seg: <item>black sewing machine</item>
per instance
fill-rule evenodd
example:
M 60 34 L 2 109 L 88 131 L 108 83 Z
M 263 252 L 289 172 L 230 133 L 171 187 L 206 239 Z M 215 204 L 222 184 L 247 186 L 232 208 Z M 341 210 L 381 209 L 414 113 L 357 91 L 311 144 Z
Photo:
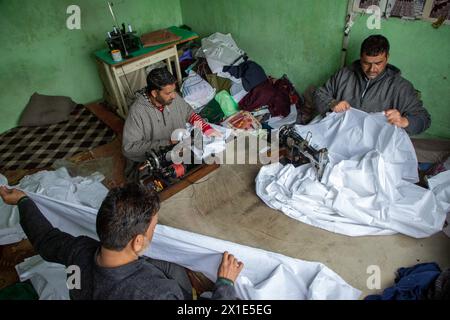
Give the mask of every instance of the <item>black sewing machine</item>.
M 142 48 L 142 44 L 140 38 L 136 35 L 136 31 L 132 31 L 131 26 L 128 26 L 128 32 L 125 28 L 125 24 L 122 24 L 122 29 L 115 28 L 110 32 L 108 32 L 108 37 L 106 38 L 106 42 L 110 50 L 120 50 L 123 57 L 125 58 L 129 56 L 129 54 Z
M 318 179 L 321 180 L 326 166 L 329 161 L 328 154 L 328 150 L 324 148 L 317 150 L 310 145 L 312 134 L 309 132 L 305 139 L 300 136 L 296 131 L 294 125 L 280 127 L 279 134 L 280 147 L 285 147 L 287 151 L 286 157 L 279 161 L 284 164 L 290 163 L 297 167 L 298 166 L 307 163 L 311 163 L 316 168 Z
M 128 26 L 128 30 L 126 30 L 125 26 L 122 22 L 122 29 L 118 28 L 118 25 L 116 17 L 112 7 L 113 7 L 113 3 L 108 1 L 108 7 L 114 22 L 113 31 L 109 32 L 106 41 L 110 50 L 120 50 L 123 58 L 130 58 L 130 53 L 138 50 L 142 48 L 142 43 L 140 39 L 136 34 L 136 31 L 133 31 L 130 24 Z
M 146 153 L 146 160 L 139 168 L 139 174 L 141 183 L 149 188 L 153 188 L 155 191 L 160 192 L 176 184 L 182 180 L 188 175 L 193 172 L 198 168 L 205 165 L 202 163 L 199 164 L 194 161 L 192 150 L 190 156 L 191 156 L 189 164 L 183 163 L 174 163 L 171 159 L 171 154 L 174 146 L 168 146 L 166 147 L 161 147 L 158 149 L 153 149 Z

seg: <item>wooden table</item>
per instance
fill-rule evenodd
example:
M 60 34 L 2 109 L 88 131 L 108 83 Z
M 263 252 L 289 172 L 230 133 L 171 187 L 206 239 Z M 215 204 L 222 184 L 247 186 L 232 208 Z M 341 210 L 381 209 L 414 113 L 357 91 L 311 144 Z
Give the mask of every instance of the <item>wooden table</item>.
M 125 119 L 128 111 L 128 107 L 125 96 L 124 91 L 120 77 L 141 69 L 161 61 L 166 61 L 169 71 L 173 73 L 171 61 L 174 61 L 175 65 L 177 79 L 181 86 L 182 78 L 176 45 L 198 38 L 197 34 L 187 30 L 173 26 L 167 29 L 173 33 L 181 37 L 179 40 L 165 44 L 158 45 L 142 48 L 130 54 L 130 58 L 117 62 L 112 59 L 109 49 L 102 49 L 94 53 L 99 71 L 100 77 L 106 89 L 112 96 L 109 103 L 116 107 L 116 111 L 118 115 Z

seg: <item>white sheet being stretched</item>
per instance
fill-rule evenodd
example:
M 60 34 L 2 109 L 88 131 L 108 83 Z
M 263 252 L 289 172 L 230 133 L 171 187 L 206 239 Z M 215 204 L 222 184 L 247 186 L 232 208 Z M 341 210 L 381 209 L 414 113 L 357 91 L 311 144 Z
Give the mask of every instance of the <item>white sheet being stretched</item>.
M 100 182 L 105 178 L 99 173 L 95 173 L 87 177 L 71 177 L 66 168 L 62 167 L 54 171 L 43 171 L 30 175 L 24 177 L 16 187 L 28 192 L 45 195 L 51 198 L 58 199 L 91 207 L 98 208 L 109 190 Z M 18 207 L 6 205 L 0 198 L 0 245 L 4 245 L 20 241 L 26 237 L 19 223 Z M 8 181 L 4 176 L 0 174 L 0 185 L 7 185 Z
M 350 286 L 334 272 L 321 263 L 309 262 L 291 258 L 278 254 L 176 229 L 167 226 L 157 225 L 154 238 L 149 249 L 145 255 L 158 259 L 174 262 L 193 270 L 202 272 L 214 282 L 223 251 L 231 252 L 244 262 L 245 267 L 236 284 L 238 295 L 241 299 L 358 299 L 360 291 Z M 96 239 L 95 224 L 97 209 L 78 203 L 58 199 L 34 192 L 26 191 L 50 222 L 56 227 L 75 236 L 86 235 Z M 65 274 L 62 266 L 47 263 L 33 258 L 16 267 L 22 280 L 31 278 L 42 298 L 51 299 L 68 298 L 67 288 L 63 287 Z M 53 194 L 57 197 L 67 197 L 66 193 L 53 189 Z
M 416 238 L 427 237 L 441 230 L 445 220 L 447 207 L 445 202 L 435 196 L 433 191 L 422 188 L 414 184 L 418 179 L 416 155 L 411 142 L 405 131 L 387 123 L 383 113 L 369 114 L 355 109 L 351 109 L 344 113 L 332 113 L 318 123 L 304 126 L 295 126 L 298 133 L 305 138 L 308 133 L 312 134 L 312 145 L 318 149 L 328 147 L 330 161 L 320 182 L 317 178 L 315 170 L 308 164 L 296 168 L 291 165 L 284 166 L 278 163 L 262 167 L 256 179 L 256 193 L 270 207 L 281 211 L 289 216 L 302 222 L 334 232 L 352 236 L 375 235 L 385 235 L 399 232 Z

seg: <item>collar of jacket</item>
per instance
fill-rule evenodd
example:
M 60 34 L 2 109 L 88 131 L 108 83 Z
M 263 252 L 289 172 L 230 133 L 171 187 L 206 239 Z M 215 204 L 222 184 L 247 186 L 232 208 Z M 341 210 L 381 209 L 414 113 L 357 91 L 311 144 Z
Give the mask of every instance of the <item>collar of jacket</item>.
M 147 100 L 147 101 L 150 105 L 152 107 L 156 109 L 162 113 L 164 113 L 164 108 L 165 110 L 166 106 L 163 106 L 159 107 L 153 104 L 149 96 L 146 91 L 147 90 L 142 90 L 138 92 Z

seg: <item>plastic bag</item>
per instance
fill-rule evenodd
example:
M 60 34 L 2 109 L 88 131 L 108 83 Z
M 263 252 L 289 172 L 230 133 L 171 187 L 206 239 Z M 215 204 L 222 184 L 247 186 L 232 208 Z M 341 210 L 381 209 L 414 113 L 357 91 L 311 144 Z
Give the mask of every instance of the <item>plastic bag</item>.
M 240 79 L 234 78 L 227 72 L 222 72 L 224 66 L 233 65 L 238 65 L 244 61 L 242 56 L 246 53 L 239 48 L 233 39 L 230 34 L 215 33 L 208 37 L 203 39 L 202 40 L 202 51 L 212 72 L 222 77 L 228 78 L 235 82 L 240 83 Z
M 208 104 L 214 97 L 216 90 L 205 80 L 192 70 L 189 73 L 189 75 L 183 83 L 181 90 L 184 100 L 196 111 L 200 110 L 204 106 Z
M 248 131 L 253 131 L 260 130 L 262 127 L 258 120 L 249 112 L 241 110 L 240 112 L 226 119 L 222 124 L 224 126 L 233 129 L 238 129 Z
M 215 99 L 219 104 L 226 118 L 234 114 L 239 111 L 238 105 L 236 102 L 230 95 L 227 91 L 223 90 L 222 89 L 215 97 Z

